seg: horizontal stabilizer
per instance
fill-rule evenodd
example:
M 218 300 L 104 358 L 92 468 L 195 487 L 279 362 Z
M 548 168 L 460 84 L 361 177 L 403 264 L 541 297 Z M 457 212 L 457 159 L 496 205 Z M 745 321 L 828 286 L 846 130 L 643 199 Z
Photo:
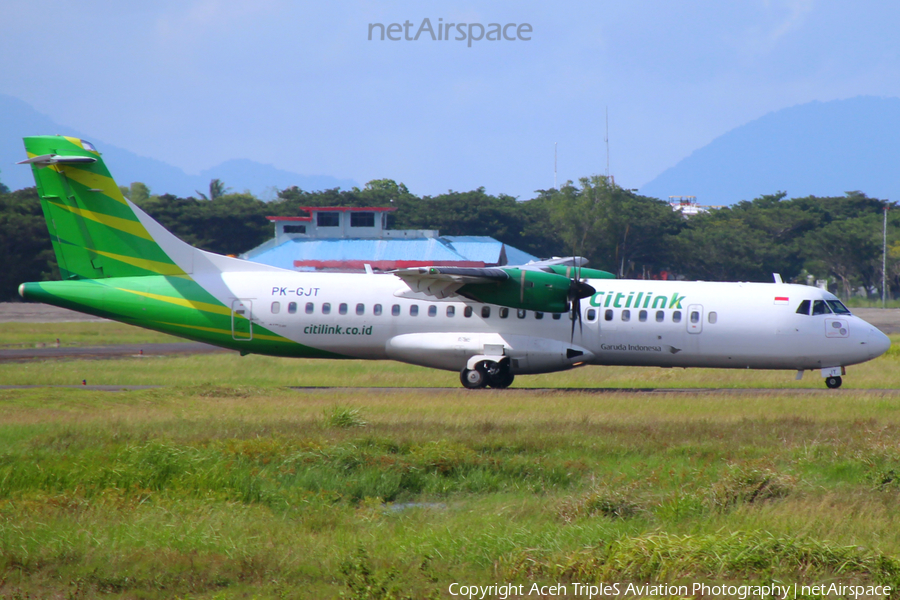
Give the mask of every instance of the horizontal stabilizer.
M 535 267 L 539 268 L 555 266 L 574 267 L 583 267 L 589 262 L 586 258 L 579 256 L 572 256 L 568 257 L 559 257 L 526 263 L 523 267 Z
M 50 165 L 62 163 L 65 164 L 85 164 L 94 163 L 98 160 L 94 157 L 82 156 L 69 156 L 53 154 L 46 154 L 37 156 L 21 161 L 15 164 L 33 164 L 39 167 L 45 167 Z

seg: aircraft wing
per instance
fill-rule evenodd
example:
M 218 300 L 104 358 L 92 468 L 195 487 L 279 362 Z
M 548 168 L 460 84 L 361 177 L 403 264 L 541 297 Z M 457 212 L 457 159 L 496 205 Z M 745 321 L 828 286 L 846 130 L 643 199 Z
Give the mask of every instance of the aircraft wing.
M 390 272 L 405 282 L 413 292 L 422 293 L 441 299 L 456 295 L 457 291 L 465 285 L 474 284 L 480 284 L 507 281 L 511 276 L 502 269 L 494 267 L 478 268 L 456 267 L 446 266 L 444 267 L 427 267 L 403 269 Z
M 568 257 L 530 263 L 520 266 L 509 266 L 476 268 L 441 266 L 402 269 L 390 272 L 405 282 L 409 289 L 399 290 L 396 295 L 406 297 L 414 297 L 422 294 L 439 299 L 457 296 L 485 303 L 544 312 L 565 312 L 575 297 L 582 298 L 596 293 L 594 288 L 584 282 L 583 278 L 594 279 L 615 278 L 612 273 L 582 267 L 588 261 L 581 257 Z

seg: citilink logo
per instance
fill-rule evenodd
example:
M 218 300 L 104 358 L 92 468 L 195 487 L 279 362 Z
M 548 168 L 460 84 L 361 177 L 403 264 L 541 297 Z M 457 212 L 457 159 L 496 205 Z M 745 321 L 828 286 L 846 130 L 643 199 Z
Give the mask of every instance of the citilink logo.
M 408 20 L 402 23 L 368 23 L 368 41 L 417 41 L 421 40 L 440 41 L 467 41 L 467 47 L 472 47 L 473 42 L 488 41 L 506 42 L 521 41 L 531 41 L 533 30 L 532 25 L 525 23 L 518 24 L 514 23 L 490 23 L 486 25 L 479 23 L 462 23 L 444 22 L 442 17 L 434 24 L 427 16 L 418 25 Z

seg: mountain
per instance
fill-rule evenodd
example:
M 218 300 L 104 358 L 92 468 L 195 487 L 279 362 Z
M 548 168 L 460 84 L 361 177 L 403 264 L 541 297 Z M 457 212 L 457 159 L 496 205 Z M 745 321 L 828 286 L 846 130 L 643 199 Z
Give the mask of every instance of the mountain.
M 847 191 L 860 190 L 871 197 L 900 200 L 900 183 L 894 173 L 900 163 L 900 98 L 855 97 L 851 99 L 823 102 L 812 102 L 773 112 L 728 132 L 699 149 L 640 188 L 640 193 L 665 199 L 671 195 L 694 195 L 702 205 L 727 205 L 784 190 L 789 197 L 842 195 Z
M 205 193 L 212 178 L 219 178 L 234 192 L 249 190 L 259 198 L 270 198 L 272 186 L 281 189 L 295 185 L 305 190 L 312 191 L 337 187 L 348 189 L 357 185 L 353 180 L 336 178 L 324 175 L 301 175 L 246 159 L 230 160 L 203 171 L 198 175 L 189 175 L 179 168 L 158 160 L 138 155 L 130 151 L 108 144 L 91 136 L 58 124 L 23 101 L 0 93 L 0 180 L 13 190 L 35 185 L 29 167 L 14 165 L 25 158 L 22 138 L 30 135 L 59 134 L 88 139 L 100 150 L 113 176 L 120 185 L 127 185 L 137 180 L 148 185 L 153 193 L 170 193 L 181 197 L 197 196 L 196 189 Z

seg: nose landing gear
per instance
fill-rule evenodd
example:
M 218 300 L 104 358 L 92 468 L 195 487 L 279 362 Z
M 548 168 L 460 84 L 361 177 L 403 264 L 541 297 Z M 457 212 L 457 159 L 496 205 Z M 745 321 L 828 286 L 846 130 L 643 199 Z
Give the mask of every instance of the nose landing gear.
M 826 386 L 830 389 L 836 389 L 842 386 L 842 375 L 846 374 L 845 368 L 843 366 L 831 367 L 821 369 L 821 374 L 825 379 Z

